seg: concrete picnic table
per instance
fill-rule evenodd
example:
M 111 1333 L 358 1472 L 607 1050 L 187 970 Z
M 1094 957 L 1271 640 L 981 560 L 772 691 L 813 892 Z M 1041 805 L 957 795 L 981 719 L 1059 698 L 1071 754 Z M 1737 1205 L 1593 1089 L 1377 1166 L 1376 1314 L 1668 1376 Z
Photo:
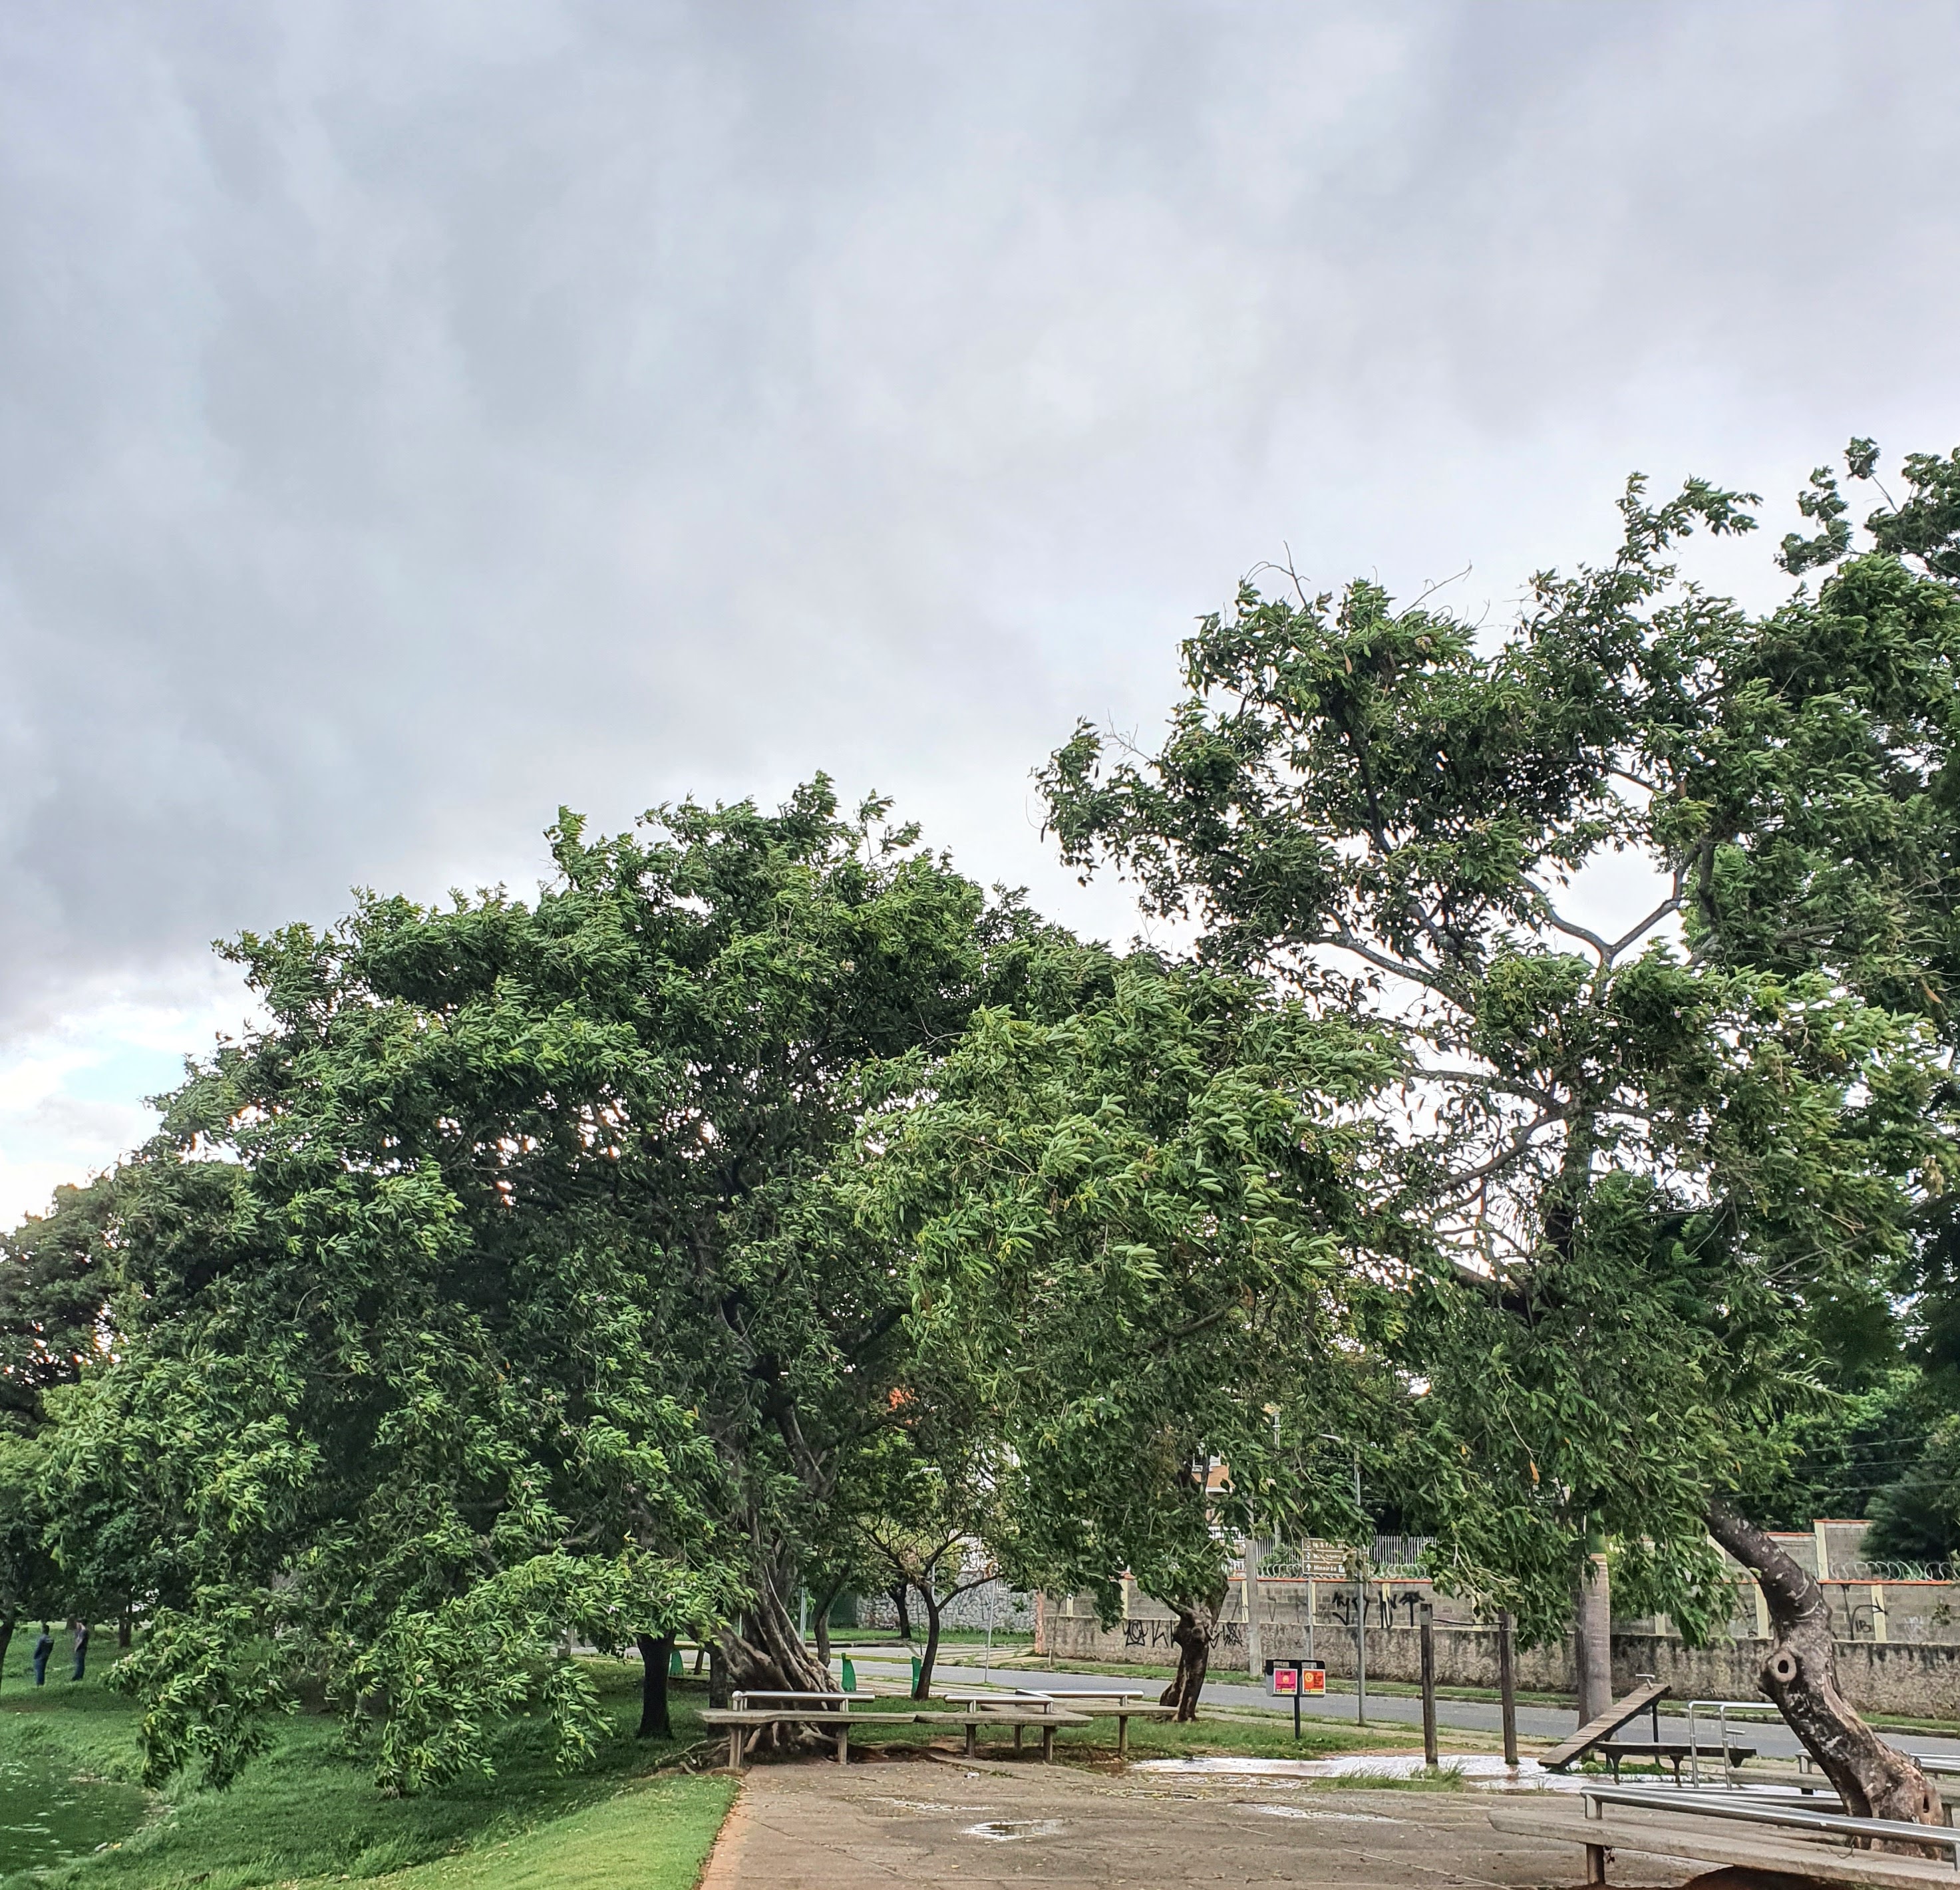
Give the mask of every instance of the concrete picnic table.
M 1061 1727 L 1087 1726 L 1092 1723 L 1088 1715 L 1063 1709 L 1045 1698 L 1005 1698 L 959 1694 L 941 1695 L 955 1705 L 964 1699 L 968 1704 L 965 1712 L 915 1713 L 912 1717 L 918 1724 L 960 1724 L 965 1729 L 965 1755 L 977 1757 L 978 1728 L 983 1724 L 1011 1725 L 1014 1729 L 1016 1751 L 1021 1750 L 1026 1728 L 1032 1725 L 1042 1731 L 1043 1761 L 1052 1762 L 1054 1732 Z
M 1131 1717 L 1158 1719 L 1175 1717 L 1176 1708 L 1153 1703 L 1140 1704 L 1148 1689 L 1112 1687 L 1044 1690 L 1020 1689 L 1006 1694 L 975 1690 L 946 1690 L 940 1696 L 952 1702 L 967 1701 L 974 1712 L 998 1717 L 1001 1708 L 1010 1704 L 1041 1709 L 1044 1713 L 1058 1711 L 1086 1723 L 1096 1717 L 1115 1717 L 1118 1722 L 1118 1757 L 1127 1757 L 1128 1723 Z M 1021 1748 L 1023 1724 L 1040 1723 L 1037 1717 L 1016 1726 L 1016 1750 Z M 968 1754 L 973 1755 L 978 1725 L 969 1728 Z M 1044 1758 L 1052 1755 L 1052 1736 L 1044 1734 Z M 1108 1701 L 1111 1704 L 1098 1707 L 1088 1703 Z
M 851 1703 L 870 1701 L 877 1696 L 869 1691 L 743 1689 L 733 1692 L 731 1708 L 705 1710 L 703 1723 L 729 1729 L 730 1769 L 740 1771 L 752 1733 L 770 1725 L 805 1723 L 834 1727 L 838 1762 L 847 1764 Z M 750 1704 L 764 1701 L 780 1703 L 771 1706 Z

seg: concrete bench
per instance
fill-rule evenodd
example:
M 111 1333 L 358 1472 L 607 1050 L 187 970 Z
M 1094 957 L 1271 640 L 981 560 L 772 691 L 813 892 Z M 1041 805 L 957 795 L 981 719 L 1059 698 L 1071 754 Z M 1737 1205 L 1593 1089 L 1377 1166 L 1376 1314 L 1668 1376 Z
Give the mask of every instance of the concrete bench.
M 1831 1882 L 1864 1885 L 1954 1885 L 1960 1881 L 1960 1833 L 1947 1828 L 1861 1818 L 1720 1789 L 1709 1792 L 1602 1787 L 1582 1790 L 1580 1806 L 1510 1803 L 1494 1807 L 1488 1815 L 1496 1831 L 1578 1843 L 1585 1851 L 1588 1884 L 1605 1884 L 1609 1860 L 1617 1850 L 1782 1873 Z M 1851 1847 L 1874 1840 L 1926 1844 L 1947 1851 L 1946 1857 L 1917 1857 Z
M 1132 1719 L 1174 1719 L 1177 1709 L 1145 1700 L 1147 1689 L 1108 1688 L 1049 1691 L 1019 1690 L 1010 1694 L 948 1689 L 939 1696 L 951 1702 L 965 1702 L 975 1711 L 993 1710 L 1005 1706 L 1052 1707 L 1092 1717 L 1115 1717 L 1118 1723 L 1118 1757 L 1127 1755 L 1128 1723 Z M 1020 1748 L 1020 1736 L 1017 1733 L 1017 1750 Z
M 1178 1708 L 1146 1701 L 1132 1691 L 1068 1691 L 1049 1695 L 1053 1701 L 1071 1711 L 1095 1717 L 1116 1717 L 1118 1725 L 1118 1753 L 1119 1758 L 1127 1756 L 1128 1724 L 1131 1720 L 1175 1720 Z
M 854 1717 L 845 1711 L 792 1706 L 777 1708 L 706 1709 L 701 1715 L 704 1723 L 713 1727 L 726 1727 L 729 1732 L 729 1768 L 739 1771 L 755 1733 L 765 1726 L 807 1724 L 833 1727 L 838 1763 L 848 1764 L 849 1729 Z M 864 1724 L 866 1716 L 855 1716 L 855 1723 Z

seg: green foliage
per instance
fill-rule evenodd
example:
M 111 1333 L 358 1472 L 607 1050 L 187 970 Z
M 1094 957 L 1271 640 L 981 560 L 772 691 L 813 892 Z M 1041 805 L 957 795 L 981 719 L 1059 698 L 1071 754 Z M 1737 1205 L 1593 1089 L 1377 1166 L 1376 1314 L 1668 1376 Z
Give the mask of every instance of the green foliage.
M 1949 1561 L 1960 1549 L 1960 1415 L 1949 1414 L 1936 1427 L 1902 1472 L 1882 1491 L 1871 1507 L 1873 1525 L 1866 1536 L 1866 1551 L 1870 1558 L 1925 1562 Z
M 110 1330 L 109 1300 L 116 1279 L 112 1228 L 123 1183 L 112 1174 L 83 1187 L 58 1188 L 49 1214 L 30 1217 L 0 1240 L 0 1656 L 17 1620 L 119 1606 L 130 1592 L 107 1556 L 84 1569 L 63 1569 L 56 1564 L 49 1538 L 51 1519 L 46 1483 L 50 1411 L 89 1365 L 99 1360 Z
M 412 1790 L 481 1766 L 490 1723 L 530 1703 L 547 1708 L 568 1763 L 590 1742 L 591 1704 L 558 1643 L 718 1626 L 756 1659 L 803 1660 L 791 1610 L 804 1565 L 854 1531 L 832 1500 L 851 1460 L 884 1423 L 902 1358 L 905 1289 L 885 1253 L 836 1208 L 824 1166 L 877 1099 L 915 1077 L 918 1045 L 954 1039 L 982 996 L 1017 989 L 1036 930 L 1011 904 L 995 908 L 871 803 L 846 822 L 819 781 L 778 813 L 681 806 L 598 844 L 568 814 L 553 838 L 560 879 L 529 907 L 493 892 L 439 911 L 371 897 L 339 928 L 246 937 L 234 949 L 273 1021 L 216 1056 L 170 1101 L 164 1133 L 131 1184 L 116 1237 L 129 1321 L 117 1362 L 72 1393 L 56 1449 L 64 1558 L 87 1561 L 103 1512 L 134 1519 L 158 1613 L 125 1679 L 144 1699 L 151 1777 L 196 1761 L 214 1783 L 233 1778 L 264 1738 L 259 1723 L 303 1675 L 325 1686 L 393 1787 Z
M 967 1386 L 1010 1448 L 1000 1470 L 1020 1579 L 1094 1590 L 1113 1616 L 1122 1570 L 1174 1605 L 1216 1610 L 1227 1551 L 1215 1524 L 1305 1525 L 1328 1513 L 1324 1491 L 1276 1474 L 1273 1413 L 1312 1435 L 1357 1400 L 1357 1211 L 1348 1174 L 1364 1140 L 1351 1112 L 1392 1068 L 1381 1040 L 1267 999 L 1261 988 L 1239 979 L 1134 960 L 1099 973 L 1073 1013 L 1053 1022 L 989 1010 L 934 1072 L 931 1099 L 869 1131 L 865 1211 L 913 1254 L 915 1328 L 924 1356 Z M 1211 1472 L 1229 1463 L 1230 1484 L 1214 1490 Z
M 33 1884 L 66 1890 L 248 1890 L 261 1885 L 343 1880 L 498 1886 L 570 1881 L 690 1890 L 734 1790 L 732 1780 L 646 1772 L 702 1737 L 698 1686 L 675 1688 L 673 1742 L 637 1740 L 637 1663 L 582 1662 L 597 1694 L 603 1723 L 592 1757 L 578 1773 L 567 1773 L 556 1761 L 557 1736 L 543 1715 L 500 1720 L 485 1736 L 495 1777 L 473 1769 L 438 1793 L 384 1796 L 344 1759 L 332 1723 L 309 1713 L 278 1720 L 264 1757 L 233 1787 L 221 1793 L 180 1777 L 152 1801 L 148 1822 L 121 1841 L 36 1876 Z M 131 1707 L 92 1682 L 24 1694 L 0 1705 L 0 1774 L 21 1765 L 91 1778 L 131 1779 L 135 1768 Z M 26 1875 L 5 1879 L 9 1890 L 27 1890 Z
M 192 1071 L 149 1149 L 0 1242 L 0 1619 L 56 1599 L 148 1619 L 118 1679 L 138 1698 L 148 1780 L 234 1783 L 315 1689 L 392 1790 L 485 1779 L 513 1723 L 546 1729 L 556 1764 L 588 1764 L 609 1736 L 589 1675 L 565 1647 L 708 1630 L 738 1685 L 811 1684 L 794 1602 L 858 1578 L 872 1555 L 939 1596 L 990 1568 L 1116 1602 L 1124 1570 L 1193 1624 L 1217 1615 L 1230 1533 L 1364 1535 L 1351 1465 L 1405 1526 L 1439 1534 L 1438 1577 L 1516 1613 L 1527 1640 L 1558 1632 L 1586 1544 L 1613 1537 L 1621 1598 L 1707 1632 L 1729 1601 L 1704 1525 L 1717 1498 L 1775 1522 L 1871 1468 L 1887 1425 L 1911 1429 L 1910 1471 L 1877 1501 L 1888 1543 L 1950 1548 L 1960 1277 L 1951 1200 L 1960 921 L 1960 457 L 1914 457 L 1859 539 L 1832 473 L 1818 473 L 1780 562 L 1823 576 L 1759 615 L 1682 580 L 1672 558 L 1693 532 L 1746 533 L 1753 499 L 1696 482 L 1658 505 L 1633 481 L 1609 562 L 1540 576 L 1506 636 L 1357 582 L 1339 596 L 1239 594 L 1185 647 L 1188 694 L 1156 756 L 1111 756 L 1082 727 L 1042 778 L 1064 857 L 1132 873 L 1150 912 L 1195 924 L 1195 963 L 1087 950 L 966 880 L 873 800 L 847 818 L 820 778 L 776 811 L 682 803 L 604 839 L 567 813 L 552 836 L 557 877 L 528 904 L 492 890 L 436 908 L 371 895 L 339 926 L 245 936 L 233 948 L 270 1021 Z M 1610 937 L 1577 915 L 1575 880 L 1649 878 L 1650 908 Z M 1876 447 L 1853 442 L 1850 477 L 1876 481 Z
M 82 1187 L 59 1187 L 46 1216 L 31 1216 L 11 1233 L 0 1234 L 0 1427 L 18 1432 L 33 1429 L 43 1416 L 43 1402 L 49 1390 L 76 1382 L 84 1365 L 99 1357 L 108 1322 L 108 1301 L 115 1279 L 111 1226 L 121 1189 L 119 1178 L 111 1174 Z
M 1858 1329 L 1885 1342 L 1885 1294 L 1949 1168 L 1947 991 L 1956 968 L 1952 765 L 1960 612 L 1948 567 L 1955 519 L 1943 463 L 1911 461 L 1912 501 L 1872 522 L 1878 549 L 1853 556 L 1828 486 L 1805 502 L 1825 537 L 1790 562 L 1843 561 L 1825 584 L 1759 619 L 1679 579 L 1670 554 L 1690 532 L 1748 530 L 1748 498 L 1694 482 L 1659 507 L 1629 485 L 1621 552 L 1605 567 L 1539 576 L 1522 621 L 1495 645 L 1435 609 L 1398 609 L 1372 583 L 1332 596 L 1264 597 L 1249 584 L 1185 647 L 1189 695 L 1156 757 L 1111 761 L 1083 727 L 1043 777 L 1064 854 L 1087 870 L 1109 861 L 1134 873 L 1152 911 L 1198 921 L 1201 957 L 1289 980 L 1321 1010 L 1396 1039 L 1411 1076 L 1382 1205 L 1423 1235 L 1400 1274 L 1410 1299 L 1399 1357 L 1414 1389 L 1399 1462 L 1408 1507 L 1445 1537 L 1440 1575 L 1516 1610 L 1528 1638 L 1557 1631 L 1589 1533 L 1621 1535 L 1628 1577 L 1695 1634 L 1717 1618 L 1721 1599 L 1702 1521 L 1709 1496 L 1771 1481 Z M 1561 908 L 1562 886 L 1617 856 L 1638 861 L 1656 883 L 1653 907 L 1620 937 L 1604 937 Z M 1854 443 L 1853 473 L 1869 473 L 1876 450 Z

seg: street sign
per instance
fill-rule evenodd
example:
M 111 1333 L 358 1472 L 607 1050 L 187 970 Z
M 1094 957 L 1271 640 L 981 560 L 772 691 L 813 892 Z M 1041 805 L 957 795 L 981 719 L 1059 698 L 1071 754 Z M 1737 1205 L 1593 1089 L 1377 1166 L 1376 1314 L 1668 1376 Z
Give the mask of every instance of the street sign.
M 1290 1698 L 1293 1704 L 1294 1731 L 1297 1739 L 1301 1734 L 1301 1698 L 1306 1696 L 1325 1697 L 1326 1678 L 1324 1662 L 1298 1659 L 1268 1659 L 1264 1664 L 1271 1693 L 1275 1697 Z
M 1268 1659 L 1265 1664 L 1271 1693 L 1277 1697 L 1325 1696 L 1326 1691 L 1325 1663 L 1297 1659 Z

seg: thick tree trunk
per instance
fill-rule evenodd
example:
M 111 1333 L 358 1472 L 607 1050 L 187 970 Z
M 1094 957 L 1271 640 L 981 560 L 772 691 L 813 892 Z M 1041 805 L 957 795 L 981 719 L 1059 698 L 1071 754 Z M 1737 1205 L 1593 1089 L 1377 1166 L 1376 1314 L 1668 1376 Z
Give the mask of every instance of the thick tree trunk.
M 132 1646 L 133 1607 L 126 1604 L 118 1621 L 117 1641 L 119 1649 L 126 1650 Z
M 895 1604 L 898 1632 L 902 1640 L 909 1643 L 912 1638 L 908 1599 L 910 1583 L 902 1581 L 889 1591 Z
M 717 1648 L 726 1671 L 729 1689 L 817 1693 L 829 1690 L 830 1677 L 805 1647 L 797 1621 L 785 1608 L 775 1584 L 765 1577 L 759 1584 L 756 1602 L 744 1618 L 742 1632 L 725 1628 L 718 1638 Z M 783 1745 L 807 1743 L 805 1735 L 784 1727 L 763 1728 L 758 1741 L 758 1749 L 770 1750 Z
M 16 1610 L 8 1609 L 0 1612 L 0 1682 L 3 1682 L 5 1669 L 5 1661 L 17 1622 L 18 1615 Z
M 1179 1723 L 1195 1720 L 1208 1665 L 1208 1659 L 1223 1597 L 1211 1604 L 1172 1602 L 1176 1618 L 1172 1638 L 1179 1649 L 1179 1663 L 1173 1679 L 1160 1697 L 1160 1704 L 1175 1707 Z
M 1575 1598 L 1574 1632 L 1578 1695 L 1578 1719 L 1582 1726 L 1606 1711 L 1613 1701 L 1611 1671 L 1611 1605 L 1607 1561 L 1603 1553 L 1589 1555 Z
M 1827 1601 L 1820 1585 L 1761 1530 L 1717 1500 L 1709 1506 L 1707 1526 L 1717 1542 L 1754 1573 L 1764 1596 L 1774 1632 L 1773 1646 L 1761 1670 L 1761 1683 L 1853 1815 L 1935 1825 L 1943 1822 L 1940 1799 L 1916 1764 L 1880 1739 L 1843 1697 L 1838 1687 L 1832 1633 Z
M 918 1678 L 913 1688 L 912 1698 L 922 1702 L 931 1699 L 932 1680 L 940 1637 L 943 1605 L 930 1586 L 921 1585 L 919 1591 L 926 1610 L 928 1623 L 926 1642 L 919 1661 Z
M 725 1629 L 718 1639 L 735 1688 L 820 1692 L 829 1686 L 829 1677 L 804 1643 L 796 1620 L 788 1613 L 773 1585 L 765 1580 L 761 1583 L 756 1604 L 745 1617 L 741 1633 Z
M 635 1637 L 636 1645 L 643 1662 L 642 1710 L 637 1737 L 668 1739 L 672 1736 L 667 1697 L 667 1682 L 675 1637 L 670 1633 L 656 1637 L 642 1632 Z

